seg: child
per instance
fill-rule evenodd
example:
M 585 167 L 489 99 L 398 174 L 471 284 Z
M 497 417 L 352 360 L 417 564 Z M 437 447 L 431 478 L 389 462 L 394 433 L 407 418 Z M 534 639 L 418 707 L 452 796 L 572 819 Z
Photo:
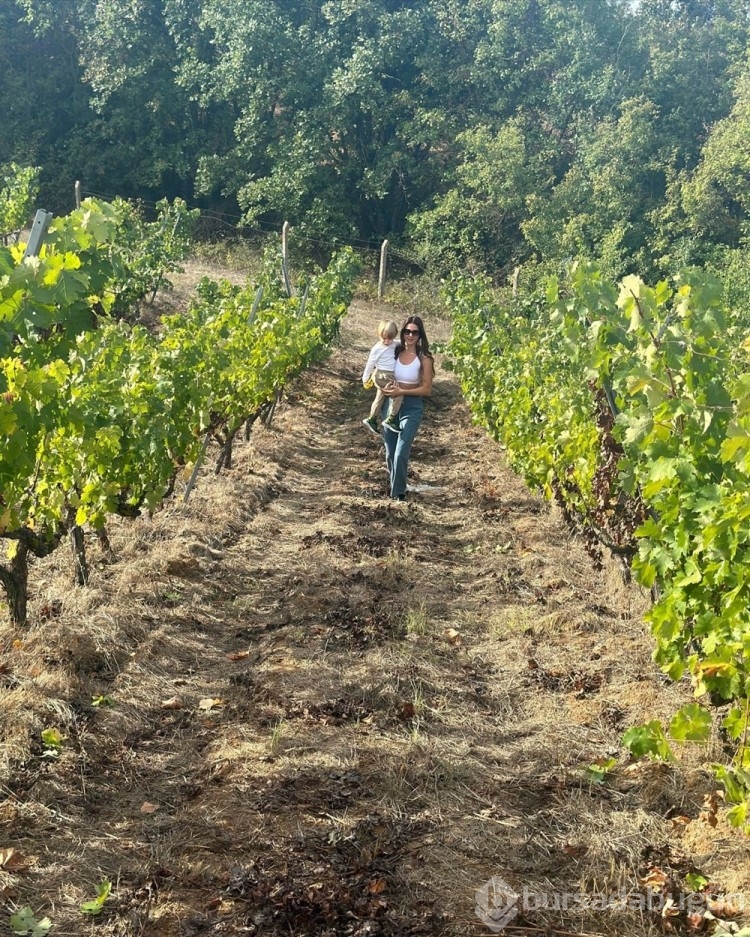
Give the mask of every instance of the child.
M 379 435 L 376 416 L 382 407 L 385 396 L 381 389 L 394 381 L 395 353 L 393 342 L 399 330 L 396 322 L 380 321 L 378 329 L 380 339 L 371 349 L 362 377 L 363 384 L 366 388 L 374 384 L 378 389 L 368 417 L 363 420 L 363 424 L 375 435 Z M 390 398 L 390 406 L 388 415 L 382 424 L 395 432 L 400 432 L 397 416 L 404 396 L 399 395 Z

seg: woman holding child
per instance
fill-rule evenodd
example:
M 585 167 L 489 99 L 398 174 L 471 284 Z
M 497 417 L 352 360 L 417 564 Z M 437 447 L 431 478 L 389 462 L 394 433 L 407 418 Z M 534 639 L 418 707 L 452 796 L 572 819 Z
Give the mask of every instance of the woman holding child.
M 395 419 L 397 426 L 385 425 L 382 431 L 386 452 L 386 462 L 390 483 L 390 495 L 393 500 L 406 501 L 408 461 L 412 444 L 421 423 L 424 406 L 424 398 L 432 393 L 434 373 L 434 363 L 421 316 L 409 316 L 400 330 L 400 342 L 395 347 L 395 361 L 393 383 L 382 389 L 383 394 L 388 398 L 403 395 L 403 401 Z

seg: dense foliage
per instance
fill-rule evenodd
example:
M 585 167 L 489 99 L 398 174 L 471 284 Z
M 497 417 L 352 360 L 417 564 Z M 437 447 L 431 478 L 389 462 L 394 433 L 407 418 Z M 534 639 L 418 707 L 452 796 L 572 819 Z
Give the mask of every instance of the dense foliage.
M 278 224 L 287 219 L 300 233 L 324 239 L 412 238 L 426 262 L 448 270 L 458 264 L 501 277 L 521 263 L 544 269 L 564 258 L 596 259 L 608 275 L 662 276 L 692 262 L 739 270 L 744 266 L 747 211 L 748 40 L 750 0 L 421 0 L 166 0 L 119 4 L 96 0 L 10 0 L 0 9 L 5 51 L 0 83 L 3 124 L 0 163 L 41 166 L 42 197 L 49 209 L 69 208 L 75 178 L 89 191 L 150 198 L 181 197 L 242 211 L 246 219 Z
M 750 830 L 750 754 L 747 744 L 750 692 L 750 376 L 746 319 L 724 308 L 720 284 L 710 275 L 689 269 L 652 287 L 632 275 L 615 285 L 592 266 L 574 265 L 565 279 L 551 279 L 545 299 L 531 305 L 497 297 L 486 282 L 455 280 L 447 292 L 457 327 L 448 350 L 476 418 L 506 444 L 512 465 L 535 487 L 558 500 L 566 515 L 585 536 L 594 552 L 604 547 L 625 558 L 641 585 L 654 590 L 655 601 L 647 616 L 656 642 L 655 659 L 673 680 L 688 676 L 700 701 L 681 710 L 668 729 L 674 741 L 708 739 L 712 721 L 710 704 L 721 707 L 722 727 L 737 747 L 733 762 L 716 768 L 732 807 L 730 820 Z M 657 722 L 630 731 L 626 738 L 635 754 L 670 755 L 668 734 Z
M 165 318 L 157 335 L 114 315 L 127 293 L 118 284 L 127 283 L 132 302 L 137 284 L 145 294 L 170 266 L 176 244 L 139 237 L 141 250 L 134 255 L 126 236 L 133 221 L 126 207 L 85 201 L 81 209 L 55 221 L 39 256 L 23 257 L 23 244 L 0 249 L 0 540 L 10 544 L 0 575 L 14 621 L 25 621 L 28 555 L 46 556 L 68 532 L 87 524 L 100 531 L 110 513 L 134 517 L 143 509 L 153 510 L 172 490 L 180 469 L 196 461 L 203 445 L 215 437 L 227 455 L 236 431 L 274 399 L 286 382 L 326 352 L 350 300 L 356 264 L 350 250 L 339 253 L 326 271 L 308 279 L 302 298 L 282 296 L 279 266 L 267 270 L 264 282 L 243 288 L 205 281 L 187 313 Z M 150 244 L 156 245 L 148 263 L 144 256 Z M 165 218 L 174 220 L 166 205 Z

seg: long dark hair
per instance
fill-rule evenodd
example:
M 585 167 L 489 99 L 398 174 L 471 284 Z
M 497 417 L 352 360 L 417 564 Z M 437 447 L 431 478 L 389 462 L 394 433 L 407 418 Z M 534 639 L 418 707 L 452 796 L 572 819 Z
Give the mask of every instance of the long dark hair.
M 408 316 L 401 328 L 399 335 L 399 343 L 396 347 L 395 354 L 397 360 L 405 347 L 404 334 L 404 329 L 410 325 L 415 325 L 418 327 L 420 334 L 416 344 L 417 355 L 420 359 L 424 356 L 428 357 L 432 360 L 433 356 L 429 349 L 429 344 L 421 317 L 417 315 Z

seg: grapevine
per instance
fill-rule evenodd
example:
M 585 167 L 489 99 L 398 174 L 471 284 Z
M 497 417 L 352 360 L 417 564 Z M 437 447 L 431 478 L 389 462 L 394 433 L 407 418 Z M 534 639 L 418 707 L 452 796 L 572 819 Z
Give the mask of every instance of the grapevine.
M 226 445 L 240 426 L 276 397 L 285 383 L 323 354 L 350 301 L 356 262 L 347 250 L 307 284 L 305 310 L 300 298 L 284 299 L 270 287 L 262 304 L 256 304 L 257 286 L 242 288 L 206 282 L 186 315 L 166 317 L 158 335 L 107 314 L 114 302 L 112 284 L 118 275 L 108 245 L 117 235 L 116 215 L 107 206 L 100 211 L 91 204 L 84 211 L 53 224 L 56 236 L 37 258 L 23 259 L 19 251 L 9 250 L 0 259 L 9 272 L 0 282 L 0 302 L 5 291 L 7 315 L 0 323 L 6 346 L 0 365 L 0 538 L 9 542 L 6 566 L 0 566 L 0 576 L 14 621 L 26 621 L 28 556 L 45 556 L 71 531 L 85 524 L 100 532 L 109 514 L 136 516 L 143 510 L 153 510 L 172 492 L 179 469 L 196 460 L 207 432 Z
M 732 806 L 728 816 L 734 824 L 750 829 L 750 756 L 746 744 L 750 665 L 750 384 L 742 319 L 721 307 L 722 286 L 707 274 L 684 270 L 672 284 L 662 282 L 650 287 L 634 276 L 609 284 L 594 267 L 578 263 L 563 280 L 551 280 L 544 299 L 502 302 L 485 282 L 454 281 L 446 292 L 454 314 L 454 335 L 448 350 L 476 418 L 506 445 L 512 465 L 534 486 L 559 502 L 567 518 L 588 540 L 604 544 L 629 564 L 638 582 L 652 591 L 655 601 L 647 615 L 655 641 L 654 659 L 672 679 L 689 679 L 699 701 L 679 711 L 666 730 L 654 723 L 625 737 L 634 752 L 664 756 L 671 740 L 705 740 L 711 732 L 714 704 L 723 707 L 722 728 L 739 745 L 731 764 L 714 768 Z

